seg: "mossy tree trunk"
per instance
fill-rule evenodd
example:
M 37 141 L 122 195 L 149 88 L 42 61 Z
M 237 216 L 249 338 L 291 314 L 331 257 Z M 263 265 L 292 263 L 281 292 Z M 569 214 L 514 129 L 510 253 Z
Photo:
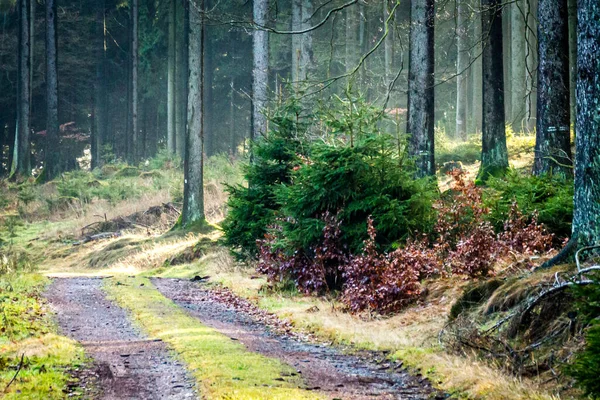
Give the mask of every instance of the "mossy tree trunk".
M 107 84 L 106 79 L 106 7 L 105 0 L 97 1 L 95 18 L 96 30 L 95 38 L 96 56 L 96 66 L 94 86 L 94 96 L 93 119 L 91 143 L 91 169 L 101 166 L 101 157 L 102 147 L 107 141 L 107 93 L 106 88 Z
M 574 212 L 573 223 L 573 236 L 577 238 L 579 247 L 595 244 L 600 244 L 600 56 L 600 3 L 596 0 L 579 0 L 578 7 L 578 18 L 577 109 L 575 176 Z
M 31 175 L 30 120 L 30 70 L 31 66 L 30 61 L 30 26 L 29 22 L 30 18 L 30 0 L 17 0 L 17 9 L 19 16 L 18 59 L 17 70 L 17 118 L 15 139 L 11 169 L 11 179 L 19 179 Z
M 411 6 L 409 74 L 408 114 L 407 132 L 409 136 L 409 143 L 408 148 L 409 154 L 415 161 L 417 177 L 435 176 L 434 139 L 434 0 L 411 0 Z
M 537 96 L 537 122 L 535 156 L 533 172 L 537 175 L 553 172 L 565 175 L 572 175 L 571 163 L 570 126 L 570 88 L 569 65 L 568 18 L 567 0 L 539 0 L 538 11 L 538 38 L 539 58 Z
M 184 166 L 184 198 L 181 223 L 183 227 L 190 227 L 204 222 L 205 218 L 204 209 L 203 177 L 204 123 L 204 103 L 203 99 L 204 85 L 204 62 L 205 26 L 203 13 L 204 9 L 204 0 L 198 0 L 189 6 L 189 61 L 190 75 L 189 73 L 187 139 L 185 151 Z
M 482 67 L 483 73 L 483 95 L 482 148 L 481 164 L 477 179 L 480 183 L 485 182 L 490 175 L 496 176 L 504 174 L 508 167 L 508 154 L 506 142 L 504 92 L 503 59 L 502 8 L 500 0 L 481 0 L 482 29 L 483 33 Z
M 46 0 L 45 9 L 46 7 L 46 96 L 47 104 L 46 127 L 46 152 L 45 175 L 46 180 L 51 180 L 60 174 L 61 170 L 60 147 L 58 112 L 58 86 L 57 63 L 57 12 L 56 0 Z

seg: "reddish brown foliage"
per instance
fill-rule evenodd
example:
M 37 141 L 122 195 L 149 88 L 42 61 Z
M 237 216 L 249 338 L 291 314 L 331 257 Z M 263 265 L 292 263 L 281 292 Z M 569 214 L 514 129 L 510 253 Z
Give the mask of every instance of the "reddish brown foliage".
M 376 242 L 377 233 L 372 218 L 368 219 L 368 236 L 361 255 L 351 256 L 342 242 L 341 221 L 335 216 L 328 214 L 323 216 L 325 225 L 321 244 L 309 252 L 315 256 L 309 257 L 304 253 L 297 251 L 290 256 L 277 247 L 277 229 L 273 230 L 260 244 L 259 271 L 267 274 L 271 282 L 288 278 L 293 279 L 298 289 L 306 293 L 317 293 L 342 288 L 342 300 L 352 312 L 374 310 L 383 313 L 395 312 L 416 299 L 422 292 L 420 279 L 449 273 L 474 277 L 492 275 L 496 260 L 510 251 L 528 254 L 538 253 L 549 250 L 553 239 L 535 219 L 529 222 L 514 203 L 509 219 L 505 224 L 503 232 L 497 234 L 485 218 L 489 211 L 482 203 L 482 190 L 473 183 L 465 181 L 463 172 L 455 170 L 450 173 L 454 179 L 453 195 L 449 201 L 439 201 L 436 205 L 439 217 L 435 229 L 435 240 L 432 244 L 426 235 L 408 241 L 404 247 L 389 253 L 383 253 L 378 250 Z

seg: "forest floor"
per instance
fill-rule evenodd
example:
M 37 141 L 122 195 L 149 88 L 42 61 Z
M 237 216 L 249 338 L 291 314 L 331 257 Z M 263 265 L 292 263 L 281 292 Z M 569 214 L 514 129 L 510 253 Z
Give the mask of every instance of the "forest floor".
M 556 387 L 545 387 L 534 381 L 513 376 L 474 355 L 449 353 L 438 343 L 438 335 L 448 321 L 449 311 L 469 283 L 457 277 L 424 283 L 427 294 L 400 314 L 389 317 L 348 314 L 334 297 L 307 297 L 293 290 L 272 291 L 251 265 L 238 264 L 219 242 L 221 235 L 218 229 L 202 233 L 169 232 L 174 219 L 171 182 L 180 181 L 178 174 L 166 171 L 148 181 L 147 172 L 135 177 L 101 179 L 92 186 L 102 188 L 140 186 L 144 195 L 110 204 L 95 199 L 91 204 L 32 219 L 13 233 L 14 248 L 28 255 L 39 271 L 7 278 L 0 275 L 0 301 L 10 334 L 0 330 L 0 387 L 7 399 L 163 399 L 207 398 L 212 399 L 432 399 L 436 398 L 548 400 L 571 397 L 557 395 Z M 216 189 L 207 198 L 212 221 L 222 218 L 224 191 L 209 181 Z M 119 230 L 119 235 L 85 242 L 91 228 Z M 43 192 L 40 199 L 24 207 L 32 215 L 44 206 Z M 476 171 L 476 165 L 465 166 L 468 172 Z M 53 193 L 57 190 L 48 185 L 44 190 Z M 28 326 L 21 326 L 20 318 L 27 320 Z M 547 279 L 533 275 L 531 279 Z
M 187 342 L 179 345 L 171 342 L 191 333 L 194 329 L 205 330 L 207 326 L 211 335 L 222 335 L 238 347 L 237 351 L 244 353 L 258 353 L 268 360 L 278 360 L 282 364 L 274 377 L 261 368 L 261 362 L 243 366 L 255 369 L 259 374 L 266 373 L 259 397 L 244 393 L 249 389 L 254 391 L 255 387 L 244 387 L 244 376 L 234 377 L 240 384 L 228 394 L 232 398 L 292 398 L 364 399 L 372 398 L 389 399 L 421 399 L 444 398 L 421 376 L 413 376 L 404 369 L 401 362 L 390 362 L 382 353 L 364 352 L 349 354 L 333 346 L 317 342 L 312 337 L 294 333 L 290 325 L 231 293 L 188 280 L 155 278 L 141 283 L 133 278 L 121 276 L 116 284 L 114 277 L 90 277 L 55 278 L 45 294 L 51 308 L 56 314 L 60 330 L 65 335 L 79 342 L 93 362 L 77 373 L 81 386 L 88 388 L 87 396 L 97 399 L 179 399 L 197 398 L 198 390 L 192 378 L 179 360 L 181 350 L 194 351 Z M 193 317 L 192 325 L 162 340 L 163 331 L 152 337 L 146 336 L 149 321 L 136 319 L 136 308 L 145 301 L 137 296 L 137 305 L 132 305 L 130 312 L 119 306 L 119 302 L 108 298 L 106 292 L 111 293 L 118 299 L 118 289 L 129 291 L 132 286 L 143 288 L 140 292 L 157 291 L 172 301 L 188 315 Z M 211 362 L 222 368 L 244 369 L 240 366 L 231 366 L 230 353 L 220 354 L 218 343 L 204 355 L 213 358 Z M 210 377 L 211 384 L 199 379 L 200 393 L 216 393 L 224 388 L 214 387 L 220 378 Z M 177 329 L 176 319 L 168 323 L 169 328 Z M 258 385 L 254 379 L 247 379 L 249 385 Z M 169 320 L 171 312 L 161 316 Z M 244 361 L 243 357 L 232 362 Z

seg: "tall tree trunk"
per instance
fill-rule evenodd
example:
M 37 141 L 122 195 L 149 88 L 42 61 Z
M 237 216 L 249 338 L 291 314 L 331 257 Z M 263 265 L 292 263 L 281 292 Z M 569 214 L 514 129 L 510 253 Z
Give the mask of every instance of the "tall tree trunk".
M 132 67 L 132 142 L 131 157 L 134 163 L 138 161 L 139 157 L 139 143 L 138 139 L 139 133 L 139 125 L 138 114 L 139 108 L 138 85 L 139 43 L 139 0 L 132 0 L 132 46 L 131 50 L 132 64 L 131 69 Z
M 94 85 L 94 100 L 93 121 L 91 143 L 91 169 L 101 166 L 102 147 L 106 140 L 107 126 L 106 128 L 107 110 L 106 69 L 106 7 L 105 0 L 100 0 L 96 5 L 96 47 L 96 75 Z
M 167 91 L 167 147 L 169 152 L 175 154 L 177 150 L 176 143 L 176 136 L 177 132 L 176 125 L 176 0 L 169 0 L 168 23 L 168 68 Z
M 409 78 L 408 125 L 409 144 L 408 148 L 410 156 L 414 158 L 416 167 L 416 176 L 421 177 L 435 175 L 434 141 L 434 0 L 411 0 L 411 7 Z
M 308 32 L 301 35 L 301 46 L 300 67 L 302 74 L 299 78 L 303 79 L 307 79 L 308 76 L 312 69 L 314 64 L 312 32 Z M 313 9 L 312 0 L 302 0 L 302 24 L 301 26 L 303 30 L 308 29 L 311 25 L 310 20 L 313 13 Z
M 481 15 L 479 11 L 479 5 L 478 3 L 474 6 L 475 10 L 473 23 L 474 25 L 474 39 L 473 52 L 475 59 L 472 63 L 471 67 L 472 83 L 472 102 L 473 106 L 471 114 L 472 114 L 473 131 L 480 134 L 482 127 L 482 106 L 483 102 L 482 91 L 482 41 L 483 39 L 481 21 Z
M 532 133 L 535 128 L 537 116 L 537 111 L 536 107 L 537 99 L 537 75 L 538 61 L 537 28 L 537 0 L 527 0 L 527 17 L 526 40 L 526 116 L 525 116 L 527 133 Z
M 346 21 L 345 29 L 346 27 L 345 46 L 345 54 L 346 72 L 352 71 L 358 64 L 360 56 L 359 55 L 359 12 L 358 3 L 346 8 L 345 13 L 346 17 Z
M 177 7 L 176 20 L 177 18 L 177 27 L 181 27 L 177 31 L 175 41 L 176 45 L 176 65 L 175 70 L 176 76 L 175 99 L 176 126 L 175 141 L 176 153 L 183 159 L 185 152 L 186 125 L 187 119 L 187 93 L 189 68 L 188 67 L 188 49 L 189 27 L 189 0 L 175 0 Z
M 512 4 L 511 21 L 511 111 L 511 123 L 515 132 L 520 132 L 524 130 L 524 120 L 526 112 L 526 31 L 526 4 L 525 0 L 517 0 Z
M 538 11 L 538 39 L 539 57 L 537 95 L 537 118 L 535 156 L 533 172 L 538 175 L 551 172 L 559 173 L 563 175 L 571 175 L 570 116 L 570 94 L 568 24 L 568 15 L 567 0 L 539 0 Z
M 8 142 L 7 138 L 8 136 L 6 129 L 6 124 L 3 115 L 0 114 L 0 179 L 4 178 L 7 172 L 4 166 L 5 158 L 5 152 L 4 154 L 5 147 Z
M 17 74 L 17 119 L 13 157 L 11 168 L 11 179 L 17 179 L 31 175 L 30 125 L 30 27 L 29 22 L 30 0 L 18 0 L 17 5 L 19 16 L 19 34 Z
M 189 81 L 187 137 L 184 162 L 184 200 L 181 221 L 183 228 L 203 223 L 205 219 L 204 208 L 203 177 L 203 154 L 204 104 L 203 100 L 204 82 L 204 58 L 205 24 L 203 19 L 204 5 L 204 0 L 198 0 L 190 4 L 189 15 L 190 32 L 189 37 L 189 66 L 190 70 Z
M 268 33 L 261 29 L 256 29 L 253 33 L 253 84 L 252 113 L 252 139 L 255 140 L 265 133 L 267 128 L 267 119 L 264 113 L 267 105 L 268 71 L 269 50 Z M 268 0 L 253 0 L 253 18 L 255 23 L 260 26 L 266 25 L 268 10 Z
M 508 154 L 506 142 L 503 70 L 503 58 L 502 9 L 500 0 L 481 0 L 482 30 L 484 32 L 482 58 L 483 84 L 482 156 L 480 169 L 478 175 L 478 182 L 485 182 L 490 175 L 496 176 L 504 174 L 508 167 Z
M 293 34 L 291 38 L 292 44 L 292 52 L 291 75 L 292 84 L 294 88 L 298 89 L 299 82 L 302 78 L 301 63 L 302 42 L 301 35 L 297 34 Z M 302 0 L 292 0 L 291 31 L 298 31 L 302 29 Z
M 384 75 L 385 84 L 387 85 L 393 77 L 392 78 L 392 73 L 393 41 L 394 37 L 393 36 L 392 24 L 390 23 L 387 28 L 387 35 L 384 41 L 384 65 L 385 77 Z M 382 0 L 383 10 L 383 22 L 387 21 L 390 15 L 389 4 L 388 0 Z
M 467 38 L 467 14 L 468 10 L 466 0 L 457 0 L 456 15 L 457 13 L 457 21 L 455 35 L 456 35 L 457 57 L 457 89 L 456 112 L 456 126 L 455 137 L 463 141 L 467 139 L 467 103 L 468 99 L 467 92 L 468 74 L 467 67 L 469 64 L 469 56 Z
M 597 0 L 579 0 L 578 4 L 577 41 L 578 51 L 577 62 L 577 110 L 574 211 L 573 222 L 573 236 L 578 239 L 579 246 L 586 246 L 600 243 L 600 176 L 600 121 L 598 108 L 600 104 L 600 48 L 600 6 Z
M 210 39 L 211 35 L 209 26 L 205 27 L 204 54 L 204 89 L 203 93 L 204 99 L 204 153 L 208 158 L 217 152 L 217 139 L 215 136 L 214 124 L 213 123 L 214 109 L 213 105 L 215 100 L 213 88 L 214 80 L 214 55 L 215 49 Z M 211 5 L 209 0 L 204 0 L 206 8 L 210 9 Z
M 30 8 L 30 14 L 29 27 L 30 33 L 29 32 L 30 41 L 30 45 L 29 47 L 30 57 L 29 82 L 30 98 L 33 99 L 34 66 L 35 46 L 35 34 L 36 12 L 37 0 L 29 0 Z M 30 114 L 32 113 L 33 101 L 31 100 L 30 107 Z
M 512 57 L 511 22 L 512 8 L 509 6 L 505 7 L 502 7 L 502 30 L 503 52 L 503 56 L 502 60 L 503 64 L 504 93 L 505 119 L 505 123 L 512 121 L 512 115 L 511 117 L 512 107 L 511 101 L 512 99 L 512 77 L 511 64 Z M 484 29 L 484 35 L 487 33 Z
M 57 29 L 56 0 L 46 0 L 46 98 L 47 102 L 46 139 L 46 153 L 45 176 L 46 180 L 51 180 L 60 174 L 61 170 L 61 159 L 59 131 L 58 110 L 58 86 L 57 63 Z
M 568 13 L 569 35 L 569 59 L 570 81 L 570 106 L 571 126 L 575 127 L 576 123 L 576 92 L 577 70 L 577 0 L 568 0 Z

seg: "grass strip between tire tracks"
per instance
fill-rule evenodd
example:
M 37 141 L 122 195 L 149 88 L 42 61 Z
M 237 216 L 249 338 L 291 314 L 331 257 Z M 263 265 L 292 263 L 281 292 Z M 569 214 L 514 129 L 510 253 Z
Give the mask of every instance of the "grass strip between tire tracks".
M 213 329 L 206 326 L 187 314 L 181 308 L 158 292 L 147 278 L 138 277 L 134 278 L 115 278 L 105 281 L 104 288 L 111 298 L 121 306 L 130 311 L 135 321 L 146 333 L 167 343 L 179 356 L 194 377 L 204 399 L 272 399 L 291 400 L 318 399 L 323 398 L 316 393 L 302 388 L 303 384 L 302 379 L 296 375 L 294 369 L 278 360 L 250 352 L 240 343 L 235 341 Z

